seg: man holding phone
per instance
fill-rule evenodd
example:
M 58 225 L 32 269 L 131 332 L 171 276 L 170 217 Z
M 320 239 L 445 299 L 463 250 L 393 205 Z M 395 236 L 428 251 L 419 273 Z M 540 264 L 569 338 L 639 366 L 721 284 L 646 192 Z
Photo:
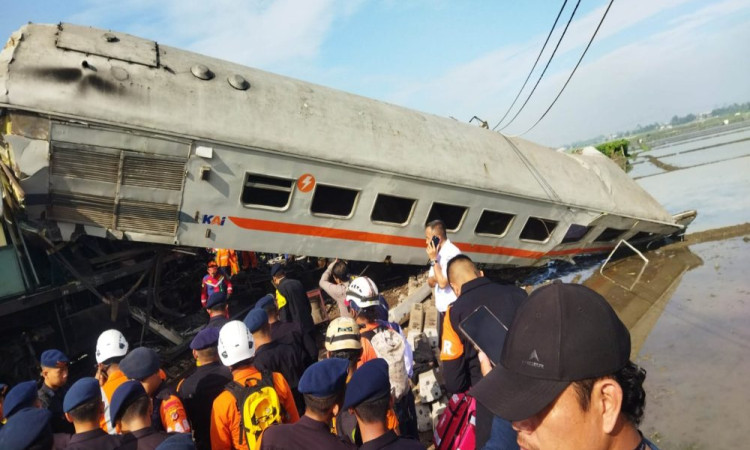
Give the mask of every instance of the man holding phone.
M 449 394 L 465 392 L 482 378 L 478 352 L 469 338 L 462 330 L 461 324 L 481 306 L 486 307 L 499 321 L 495 331 L 498 343 L 506 331 L 501 324 L 509 325 L 513 320 L 517 308 L 526 297 L 526 292 L 518 287 L 498 284 L 484 277 L 483 273 L 477 269 L 472 260 L 466 255 L 457 255 L 447 263 L 448 282 L 458 299 L 448 308 L 443 325 L 440 359 L 443 365 L 443 373 L 446 389 Z M 481 448 L 489 437 L 492 421 L 492 414 L 478 403 L 477 408 L 476 441 L 477 448 Z M 509 421 L 506 429 L 512 433 Z M 475 338 L 475 342 L 481 341 Z
M 442 330 L 442 322 L 448 306 L 456 300 L 456 295 L 452 290 L 448 282 L 447 271 L 447 267 L 448 263 L 452 258 L 461 253 L 459 249 L 447 238 L 445 224 L 440 220 L 433 220 L 428 222 L 425 228 L 426 246 L 426 251 L 430 260 L 430 268 L 428 280 L 429 287 L 434 288 L 434 293 L 435 305 L 438 312 L 439 319 L 438 328 L 439 340 Z

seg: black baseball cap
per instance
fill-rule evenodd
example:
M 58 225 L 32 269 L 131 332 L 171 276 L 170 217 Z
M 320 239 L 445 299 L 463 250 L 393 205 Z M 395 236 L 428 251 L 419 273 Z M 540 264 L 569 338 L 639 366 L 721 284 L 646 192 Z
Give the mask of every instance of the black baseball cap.
M 499 364 L 472 388 L 470 394 L 496 415 L 510 421 L 522 420 L 535 415 L 559 396 L 571 382 L 614 374 L 629 362 L 631 346 L 630 334 L 613 309 L 600 294 L 582 285 L 562 283 L 558 281 L 538 289 L 522 302 L 509 329 Z

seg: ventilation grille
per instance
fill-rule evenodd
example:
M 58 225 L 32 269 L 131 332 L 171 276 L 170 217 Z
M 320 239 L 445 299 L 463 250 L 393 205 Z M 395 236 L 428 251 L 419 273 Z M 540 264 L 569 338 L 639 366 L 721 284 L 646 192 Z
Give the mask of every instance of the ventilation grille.
M 185 161 L 180 161 L 159 159 L 135 156 L 126 156 L 123 163 L 123 175 L 122 184 L 145 187 L 181 191 L 185 169 Z
M 116 183 L 118 178 L 119 160 L 119 155 L 104 153 L 88 150 L 68 148 L 64 146 L 54 145 L 51 160 L 51 174 L 57 176 L 104 182 Z
M 51 195 L 51 203 L 48 211 L 48 215 L 50 219 L 68 222 L 100 226 L 106 228 L 111 228 L 113 223 L 113 209 L 114 199 L 110 197 L 104 197 L 81 194 L 59 193 L 53 192 Z
M 130 231 L 145 232 L 151 234 L 156 234 L 175 235 L 178 217 L 178 206 L 158 203 L 152 203 L 127 200 L 121 200 L 118 206 L 117 217 L 117 228 L 124 231 Z

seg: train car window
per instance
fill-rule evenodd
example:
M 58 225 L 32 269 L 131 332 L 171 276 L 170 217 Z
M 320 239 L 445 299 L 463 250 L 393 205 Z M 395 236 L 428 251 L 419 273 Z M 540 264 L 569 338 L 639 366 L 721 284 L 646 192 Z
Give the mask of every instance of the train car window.
M 602 232 L 600 233 L 594 241 L 597 242 L 609 242 L 615 240 L 625 232 L 625 230 L 623 230 L 612 228 L 607 228 Z
M 507 231 L 515 215 L 494 211 L 484 210 L 475 228 L 475 233 L 480 234 L 484 234 L 496 236 L 503 236 Z
M 352 213 L 359 191 L 351 189 L 326 185 L 316 184 L 311 206 L 311 213 L 329 216 L 344 217 L 349 217 Z
M 282 209 L 286 208 L 289 204 L 295 180 L 290 179 L 250 173 L 246 174 L 241 200 L 244 206 L 257 206 L 271 208 Z
M 520 239 L 525 240 L 539 242 L 543 242 L 547 241 L 559 222 L 551 220 L 534 217 L 529 217 L 520 235 Z
M 371 214 L 371 220 L 374 222 L 379 222 L 398 225 L 403 225 L 408 222 L 417 200 L 383 194 L 378 194 Z
M 581 241 L 584 237 L 591 229 L 593 227 L 575 224 L 571 224 L 560 244 L 565 244 L 577 242 Z
M 434 202 L 428 215 L 425 225 L 431 221 L 438 219 L 443 221 L 446 227 L 446 231 L 453 232 L 457 231 L 461 224 L 468 208 L 462 206 L 440 203 Z

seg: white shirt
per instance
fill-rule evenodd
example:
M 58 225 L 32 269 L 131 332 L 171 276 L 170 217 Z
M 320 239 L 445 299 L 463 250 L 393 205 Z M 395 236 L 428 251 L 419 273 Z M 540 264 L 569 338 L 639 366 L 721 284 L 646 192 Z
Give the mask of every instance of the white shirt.
M 436 309 L 443 314 L 447 310 L 448 306 L 456 300 L 456 296 L 451 287 L 448 283 L 445 288 L 440 288 L 439 284 L 436 284 L 434 288 L 434 293 Z M 448 238 L 442 244 L 437 256 L 437 263 L 440 264 L 442 273 L 444 278 L 447 278 L 447 266 L 449 261 L 454 257 L 462 253 Z M 430 277 L 434 277 L 434 266 L 430 268 L 429 275 Z

